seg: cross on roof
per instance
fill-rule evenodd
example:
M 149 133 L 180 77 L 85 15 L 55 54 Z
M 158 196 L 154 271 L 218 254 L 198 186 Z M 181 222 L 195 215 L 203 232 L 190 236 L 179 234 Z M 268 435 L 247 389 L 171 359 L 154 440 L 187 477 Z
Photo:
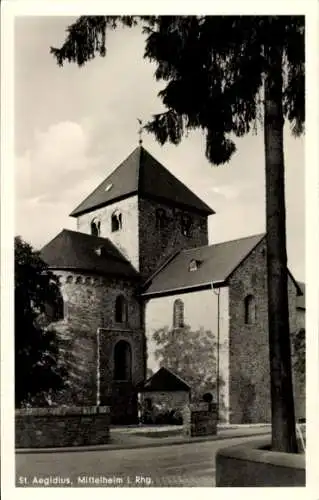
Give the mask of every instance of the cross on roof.
M 140 120 L 139 118 L 137 119 L 140 126 L 138 131 L 139 139 L 139 145 L 142 145 L 143 142 L 142 137 L 143 129 L 143 125 L 142 120 Z

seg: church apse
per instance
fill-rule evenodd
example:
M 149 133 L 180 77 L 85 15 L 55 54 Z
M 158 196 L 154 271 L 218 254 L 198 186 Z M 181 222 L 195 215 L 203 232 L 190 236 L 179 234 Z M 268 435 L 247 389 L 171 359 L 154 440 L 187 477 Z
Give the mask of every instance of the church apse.
M 105 403 L 105 397 L 110 394 L 112 381 L 114 380 L 114 365 L 111 359 L 114 346 L 118 340 L 126 341 L 130 345 L 131 353 L 131 359 L 125 350 L 125 359 L 130 360 L 131 371 L 132 375 L 131 382 L 138 383 L 143 377 L 143 361 L 144 337 L 141 323 L 142 319 L 140 304 L 135 295 L 135 286 L 125 279 L 106 277 L 85 273 L 73 273 L 66 271 L 58 271 L 63 296 L 67 298 L 67 309 L 63 319 L 52 324 L 59 336 L 64 358 L 69 370 L 69 386 L 68 394 L 64 394 L 64 398 L 74 404 L 84 405 L 96 403 L 97 379 L 97 331 L 101 331 L 100 335 L 101 349 L 100 356 L 101 364 L 101 401 Z M 121 351 L 117 359 L 121 358 Z

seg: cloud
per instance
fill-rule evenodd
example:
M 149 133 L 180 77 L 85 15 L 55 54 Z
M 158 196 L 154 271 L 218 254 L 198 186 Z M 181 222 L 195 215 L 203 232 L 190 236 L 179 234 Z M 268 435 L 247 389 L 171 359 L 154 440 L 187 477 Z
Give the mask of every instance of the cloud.
M 232 200 L 236 199 L 240 195 L 240 191 L 237 186 L 233 185 L 219 185 L 221 186 L 216 186 L 211 188 L 210 191 L 214 194 L 220 195 L 221 196 L 227 200 Z
M 15 167 L 15 191 L 16 207 L 15 234 L 19 234 L 28 241 L 37 247 L 42 246 L 45 241 L 54 236 L 64 227 L 74 228 L 76 222 L 68 217 L 71 210 L 100 182 L 99 173 L 102 158 L 93 155 L 91 138 L 92 128 L 90 120 L 84 119 L 82 123 L 67 121 L 52 124 L 47 130 L 35 132 L 31 147 L 21 155 L 16 158 Z
M 19 235 L 36 249 L 39 249 L 53 238 L 64 228 L 75 229 L 75 222 L 67 217 L 66 205 L 62 202 L 58 203 L 44 203 L 34 198 L 31 200 L 21 200 L 16 203 L 16 217 L 14 234 Z
M 79 183 L 87 176 L 88 171 L 94 171 L 94 165 L 98 162 L 97 158 L 88 155 L 90 139 L 87 132 L 80 124 L 72 122 L 61 122 L 50 126 L 45 132 L 36 132 L 33 146 L 22 155 L 16 158 L 15 172 L 16 176 L 16 196 L 18 201 L 38 199 L 45 202 L 61 200 L 70 189 L 74 190 Z

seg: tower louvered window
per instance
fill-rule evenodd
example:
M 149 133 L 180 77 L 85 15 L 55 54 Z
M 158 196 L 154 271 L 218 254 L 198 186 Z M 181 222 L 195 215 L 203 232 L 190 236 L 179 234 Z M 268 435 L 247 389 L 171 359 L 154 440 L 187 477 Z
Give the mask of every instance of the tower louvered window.
M 94 218 L 91 222 L 91 234 L 94 236 L 100 236 L 100 221 Z
M 164 209 L 159 208 L 159 209 L 156 210 L 156 228 L 159 229 L 163 229 L 166 227 L 167 223 L 167 218 L 166 213 Z
M 122 229 L 122 214 L 117 210 L 112 214 L 111 219 L 111 229 L 113 233 Z
M 181 231 L 184 236 L 189 237 L 191 236 L 192 220 L 192 219 L 189 215 L 185 214 L 183 214 L 181 218 Z

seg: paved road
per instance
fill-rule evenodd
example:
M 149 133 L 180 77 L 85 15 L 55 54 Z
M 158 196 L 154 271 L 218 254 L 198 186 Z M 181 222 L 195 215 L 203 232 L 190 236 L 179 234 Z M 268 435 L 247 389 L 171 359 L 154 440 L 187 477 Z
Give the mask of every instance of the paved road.
M 215 456 L 218 449 L 226 446 L 260 438 L 257 436 L 253 437 L 238 438 L 189 444 L 126 450 L 110 450 L 75 452 L 31 454 L 16 454 L 16 486 L 42 486 L 102 487 L 106 486 L 135 487 L 163 486 L 188 487 L 210 487 L 215 486 Z

